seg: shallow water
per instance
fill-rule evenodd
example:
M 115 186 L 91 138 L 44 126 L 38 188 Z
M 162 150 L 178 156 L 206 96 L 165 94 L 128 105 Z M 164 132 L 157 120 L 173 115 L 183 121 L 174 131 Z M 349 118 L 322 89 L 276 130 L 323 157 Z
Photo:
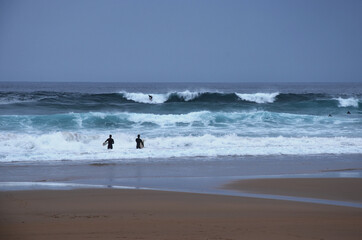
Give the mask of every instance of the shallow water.
M 66 189 L 89 188 L 142 189 L 225 195 L 306 202 L 340 206 L 361 207 L 361 203 L 355 203 L 339 201 L 259 194 L 254 194 L 243 192 L 222 189 L 221 186 L 232 181 L 243 179 L 290 178 L 362 178 L 362 166 L 361 155 L 315 155 L 313 156 L 286 156 L 250 157 L 238 158 L 234 157 L 192 160 L 183 158 L 170 161 L 158 161 L 150 162 L 140 161 L 129 163 L 117 160 L 107 161 L 90 161 L 85 164 L 81 161 L 49 162 L 8 163 L 0 164 L 0 191 L 19 190 L 50 189 L 61 190 Z

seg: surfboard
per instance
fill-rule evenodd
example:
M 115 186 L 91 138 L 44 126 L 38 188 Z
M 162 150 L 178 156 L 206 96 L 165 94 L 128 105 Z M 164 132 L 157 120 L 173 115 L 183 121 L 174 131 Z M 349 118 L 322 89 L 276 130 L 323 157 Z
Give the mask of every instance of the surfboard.
M 144 148 L 144 141 L 146 140 L 142 140 L 140 144 L 140 147 L 141 149 Z
M 102 145 L 104 146 L 108 143 L 105 142 L 104 141 Z

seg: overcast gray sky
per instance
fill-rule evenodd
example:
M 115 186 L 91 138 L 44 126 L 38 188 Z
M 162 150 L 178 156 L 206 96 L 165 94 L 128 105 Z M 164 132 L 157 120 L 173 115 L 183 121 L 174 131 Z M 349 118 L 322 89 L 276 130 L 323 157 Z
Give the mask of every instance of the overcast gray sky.
M 0 81 L 116 81 L 131 82 L 166 81 L 251 82 L 258 81 L 293 82 L 362 81 L 362 0 L 356 0 L 222 0 L 218 1 L 208 0 L 128 0 L 0 0 Z

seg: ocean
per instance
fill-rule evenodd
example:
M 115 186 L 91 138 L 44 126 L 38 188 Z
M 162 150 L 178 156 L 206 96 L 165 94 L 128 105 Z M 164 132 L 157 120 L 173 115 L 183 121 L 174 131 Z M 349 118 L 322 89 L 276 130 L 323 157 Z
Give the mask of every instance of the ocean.
M 0 82 L 0 163 L 21 162 L 91 161 L 112 160 L 128 162 L 137 161 L 176 161 L 180 158 L 198 161 L 218 157 L 274 156 L 285 155 L 362 154 L 362 83 L 50 83 Z M 102 144 L 111 133 L 115 141 L 113 150 L 108 150 Z M 135 139 L 139 133 L 145 141 L 145 148 L 137 151 Z M 149 95 L 153 97 L 151 102 Z

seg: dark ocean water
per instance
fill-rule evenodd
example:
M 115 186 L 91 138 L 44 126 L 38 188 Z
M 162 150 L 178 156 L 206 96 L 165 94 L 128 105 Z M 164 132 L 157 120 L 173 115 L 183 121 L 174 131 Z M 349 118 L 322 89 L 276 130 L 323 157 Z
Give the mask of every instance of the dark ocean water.
M 19 161 L 38 161 L 100 159 L 144 159 L 180 157 L 201 157 L 290 154 L 339 154 L 362 153 L 362 83 L 330 83 L 310 84 L 254 83 L 72 83 L 11 83 L 1 82 L 0 87 L 0 162 Z M 141 151 L 135 151 L 134 137 L 140 133 L 146 140 L 146 147 Z M 111 133 L 116 141 L 115 148 L 110 153 L 101 144 L 107 137 Z

